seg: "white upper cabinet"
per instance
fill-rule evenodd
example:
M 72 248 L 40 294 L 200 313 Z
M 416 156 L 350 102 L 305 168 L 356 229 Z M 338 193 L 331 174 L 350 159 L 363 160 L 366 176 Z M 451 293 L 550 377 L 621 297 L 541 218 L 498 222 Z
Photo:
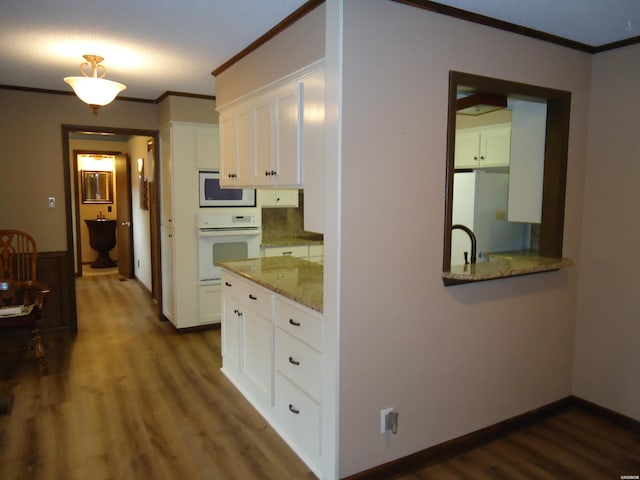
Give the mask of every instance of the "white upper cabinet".
M 508 221 L 513 222 L 540 223 L 542 212 L 542 201 L 545 151 L 547 107 L 546 103 L 534 102 L 521 100 L 512 103 L 512 158 L 510 168 L 508 210 Z
M 242 104 L 220 116 L 220 161 L 219 168 L 221 185 L 229 187 L 237 187 L 251 185 L 254 176 L 253 155 L 253 114 L 249 104 Z
M 320 68 L 316 65 L 309 69 L 277 82 L 242 99 L 220 109 L 220 182 L 223 187 L 263 187 L 298 188 L 302 187 L 304 166 L 303 150 L 305 126 L 304 107 L 305 82 L 312 77 L 316 82 L 319 75 L 312 75 Z
M 255 144 L 254 178 L 252 183 L 257 183 L 264 184 L 268 183 L 270 173 L 273 169 L 272 164 L 272 159 L 275 155 L 274 148 L 274 140 L 272 114 L 272 100 L 270 95 L 263 95 L 255 100 L 253 107 L 254 117 L 254 132 L 253 137 L 249 141 L 254 140 Z
M 500 167 L 508 167 L 510 163 L 511 125 L 507 123 L 505 124 L 500 124 L 456 130 L 455 153 L 455 168 L 477 168 Z
M 195 148 L 195 152 L 196 166 L 200 169 L 205 170 L 210 169 L 217 170 L 219 167 L 219 130 L 217 125 L 204 125 L 202 126 L 192 126 L 193 132 Z
M 303 83 L 296 81 L 277 90 L 273 96 L 273 104 L 276 145 L 276 155 L 272 156 L 271 170 L 265 172 L 266 177 L 271 177 L 271 184 L 282 186 L 295 186 L 301 184 L 301 158 L 302 102 Z
M 282 207 L 297 208 L 299 205 L 299 195 L 297 189 L 258 189 L 257 192 L 258 206 L 265 207 Z

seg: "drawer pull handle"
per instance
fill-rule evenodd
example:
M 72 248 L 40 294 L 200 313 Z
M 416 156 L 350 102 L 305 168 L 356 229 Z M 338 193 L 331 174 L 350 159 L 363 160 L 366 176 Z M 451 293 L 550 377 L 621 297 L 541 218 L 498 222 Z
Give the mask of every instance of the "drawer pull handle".
M 281 253 L 283 254 L 281 255 L 286 256 L 292 256 L 293 252 L 291 251 L 285 251 Z
M 299 322 L 295 321 L 295 320 L 290 318 L 289 321 L 289 323 L 293 326 L 299 327 L 302 324 Z
M 232 287 L 232 284 L 230 282 L 226 281 L 225 282 L 225 286 L 230 287 Z
M 292 404 L 289 404 L 288 408 L 290 409 L 288 410 L 295 414 L 300 414 L 300 410 L 296 409 Z
M 295 360 L 293 357 L 289 356 L 289 362 L 292 364 L 297 366 L 300 365 L 300 361 Z
M 251 294 L 249 294 L 249 298 L 252 300 L 257 300 L 257 297 Z

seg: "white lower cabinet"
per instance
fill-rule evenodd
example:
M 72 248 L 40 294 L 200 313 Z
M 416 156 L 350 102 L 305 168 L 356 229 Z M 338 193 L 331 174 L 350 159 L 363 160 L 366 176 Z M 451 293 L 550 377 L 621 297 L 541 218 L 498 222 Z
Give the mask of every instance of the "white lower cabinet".
M 310 245 L 300 245 L 278 246 L 272 246 L 262 247 L 262 256 L 266 257 L 283 256 L 291 256 L 307 260 L 316 263 L 323 263 L 324 255 L 324 248 L 322 244 L 312 244 Z
M 221 343 L 223 362 L 222 370 L 228 377 L 233 379 L 239 377 L 240 369 L 242 326 L 242 317 L 239 304 L 233 297 L 227 295 L 223 295 L 222 300 L 222 317 L 221 328 L 222 330 Z
M 289 246 L 263 247 L 263 256 L 267 257 L 284 256 L 290 256 L 304 259 L 308 259 L 308 245 L 291 245 Z
M 317 243 L 313 245 L 309 245 L 309 261 L 316 263 L 323 263 L 324 257 L 324 247 L 322 244 L 318 245 Z
M 241 341 L 242 349 L 241 372 L 245 385 L 262 405 L 271 406 L 273 402 L 272 398 L 273 368 L 273 323 L 270 315 L 264 316 L 251 309 L 246 304 L 240 306 L 243 320 L 243 335 Z
M 216 324 L 221 322 L 221 289 L 220 285 L 206 285 L 204 286 L 199 286 L 199 323 L 204 325 L 207 324 Z
M 314 401 L 281 373 L 277 372 L 275 382 L 276 399 L 275 404 L 276 420 L 285 438 L 304 461 L 311 467 L 319 465 L 321 452 L 320 448 L 321 412 L 321 406 Z
M 255 284 L 223 271 L 222 278 L 222 339 L 223 371 L 261 412 L 273 404 L 272 394 L 273 374 L 273 293 Z
M 322 315 L 230 272 L 223 270 L 222 279 L 222 371 L 236 386 L 310 468 L 320 477 L 322 458 L 321 444 L 322 434 L 322 367 L 323 329 Z

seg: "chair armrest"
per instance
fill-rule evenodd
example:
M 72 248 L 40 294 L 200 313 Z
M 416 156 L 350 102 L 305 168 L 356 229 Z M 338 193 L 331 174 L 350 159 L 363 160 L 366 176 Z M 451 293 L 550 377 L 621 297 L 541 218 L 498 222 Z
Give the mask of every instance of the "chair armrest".
M 45 295 L 51 292 L 50 291 L 50 290 L 46 284 L 38 280 L 26 280 L 28 281 L 23 281 L 21 282 L 23 287 L 32 288 L 39 290 L 40 290 L 41 294 Z

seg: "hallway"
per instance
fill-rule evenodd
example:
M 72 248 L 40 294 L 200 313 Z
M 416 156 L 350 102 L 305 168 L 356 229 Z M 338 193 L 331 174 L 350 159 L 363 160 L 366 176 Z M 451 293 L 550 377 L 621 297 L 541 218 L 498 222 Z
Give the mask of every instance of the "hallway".
M 120 281 L 117 272 L 105 275 L 88 275 L 77 279 L 78 317 L 79 330 L 75 338 L 60 334 L 45 336 L 50 376 L 41 377 L 32 352 L 2 354 L 0 366 L 0 390 L 9 392 L 15 397 L 10 415 L 0 417 L 0 479 L 72 479 L 278 479 L 315 478 L 279 437 L 220 373 L 220 330 L 178 334 L 169 323 L 158 321 L 155 306 L 144 289 L 135 280 Z

